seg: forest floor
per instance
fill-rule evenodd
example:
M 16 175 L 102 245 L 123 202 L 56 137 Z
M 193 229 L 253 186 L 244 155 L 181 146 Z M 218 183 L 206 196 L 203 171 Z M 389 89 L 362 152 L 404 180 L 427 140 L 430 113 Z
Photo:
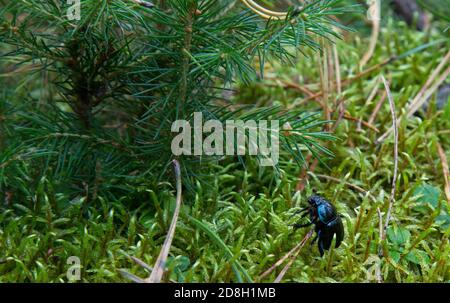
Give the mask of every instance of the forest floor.
M 311 58 L 302 57 L 291 66 L 274 63 L 267 66 L 265 79 L 248 87 L 239 87 L 234 98 L 238 103 L 280 104 L 288 108 L 304 106 L 306 110 L 324 110 L 334 121 L 329 124 L 338 140 L 325 143 L 335 156 L 325 160 L 327 167 L 310 159 L 308 172 L 297 167 L 294 161 L 287 162 L 277 179 L 265 168 L 248 166 L 244 169 L 241 164 L 230 161 L 220 164 L 213 187 L 198 183 L 192 196 L 184 199 L 170 251 L 165 279 L 188 282 L 273 281 L 277 278 L 284 282 L 449 282 L 450 222 L 449 207 L 450 199 L 447 161 L 450 157 L 450 101 L 441 109 L 437 108 L 435 84 L 448 82 L 448 41 L 442 41 L 447 35 L 436 29 L 423 33 L 409 28 L 403 23 L 391 21 L 382 27 L 373 56 L 362 68 L 358 65 L 370 42 L 370 37 L 362 37 L 357 33 L 346 34 L 345 39 L 325 48 L 323 55 L 311 54 Z M 50 192 L 43 186 L 37 189 L 35 200 L 40 202 L 34 210 L 19 204 L 0 210 L 0 281 L 67 282 L 68 258 L 74 255 L 81 260 L 81 282 L 127 282 L 120 269 L 144 278 L 150 274 L 128 257 L 133 256 L 150 265 L 155 264 L 172 218 L 176 193 L 174 185 L 161 182 L 153 187 L 136 189 L 144 199 L 131 209 L 123 200 L 110 201 L 98 196 L 98 203 L 82 213 L 83 199 L 69 201 L 70 206 L 62 210 L 52 208 L 52 201 L 68 198 Z M 334 203 L 344 222 L 345 239 L 339 248 L 328 251 L 321 258 L 316 245 L 298 246 L 308 233 L 308 229 L 294 230 L 290 225 L 296 221 L 291 216 L 306 200 L 313 190 Z M 432 95 L 429 107 L 407 116 L 411 103 L 423 88 Z M 399 118 L 397 143 L 390 131 L 383 141 L 377 142 L 393 125 L 389 95 L 381 75 L 387 79 L 396 113 Z M 386 235 L 388 241 L 381 241 L 389 207 L 395 165 L 399 168 L 391 214 Z M 293 258 L 282 259 L 294 248 Z M 270 269 L 279 260 L 284 260 L 279 266 Z M 394 156 L 396 142 L 398 146 L 398 157 Z

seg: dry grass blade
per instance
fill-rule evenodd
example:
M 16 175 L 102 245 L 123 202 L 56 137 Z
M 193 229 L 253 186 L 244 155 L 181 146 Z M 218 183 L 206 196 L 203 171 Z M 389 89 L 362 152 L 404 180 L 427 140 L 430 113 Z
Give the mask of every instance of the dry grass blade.
M 394 134 L 394 171 L 393 176 L 391 193 L 389 201 L 389 206 L 385 222 L 383 240 L 386 236 L 386 231 L 390 220 L 391 214 L 392 209 L 395 198 L 396 188 L 396 184 L 398 172 L 398 133 L 396 113 L 395 104 L 388 84 L 383 75 L 382 78 L 387 94 L 390 106 L 391 113 L 392 117 Z
M 310 239 L 314 231 L 312 230 L 310 230 L 300 243 L 298 246 L 298 247 L 294 254 L 292 254 L 291 258 L 289 261 L 277 277 L 274 281 L 274 283 L 278 283 L 281 282 L 281 281 L 293 263 L 300 252 L 302 247 L 304 246 L 308 239 Z
M 450 175 L 449 166 L 445 152 L 443 148 L 439 142 L 437 144 L 437 148 L 438 152 L 441 162 L 445 183 L 445 192 L 448 204 L 449 202 L 450 204 Z
M 123 269 L 119 269 L 119 271 L 123 277 L 124 277 L 136 283 L 145 283 L 145 280 L 135 275 L 130 273 Z
M 153 268 L 141 260 L 133 256 L 130 256 L 131 259 L 137 264 L 144 268 L 150 272 L 154 271 L 153 270 Z
M 157 260 L 149 278 L 145 279 L 145 283 L 160 283 L 162 279 L 164 272 L 166 262 L 174 235 L 179 214 L 182 201 L 182 195 L 181 174 L 179 162 L 177 160 L 173 160 L 175 170 L 177 193 L 176 201 L 176 205 L 174 213 L 170 227 L 166 238 Z
M 413 104 L 417 102 L 422 98 L 426 91 L 438 76 L 438 75 L 450 59 L 450 51 L 449 51 L 431 75 L 427 80 L 427 81 L 418 94 L 414 99 L 412 103 Z
M 440 77 L 439 74 L 443 68 L 447 65 L 450 60 L 450 51 L 449 51 L 427 80 L 425 84 L 416 96 L 408 107 L 407 112 L 407 118 L 411 117 L 416 111 L 420 109 L 423 105 L 437 90 L 442 83 L 447 79 L 450 74 L 450 67 L 448 67 Z M 385 140 L 391 133 L 395 127 L 391 127 L 381 136 L 377 139 L 376 143 L 378 144 Z M 398 119 L 395 125 L 397 127 L 399 123 Z M 430 87 L 434 82 L 435 84 L 430 88 Z M 437 77 L 439 80 L 435 81 Z
M 450 66 L 449 66 L 438 79 L 434 85 L 428 90 L 426 92 L 423 96 L 416 101 L 412 103 L 407 114 L 407 117 L 410 117 L 421 108 L 438 89 L 441 85 L 447 79 L 450 74 Z
M 341 70 L 340 66 L 339 55 L 336 44 L 334 44 L 332 45 L 333 49 L 333 54 L 335 71 L 336 83 L 336 90 L 338 95 L 341 95 L 342 91 L 342 86 L 341 81 L 342 83 L 341 76 Z
M 273 265 L 267 270 L 262 274 L 259 277 L 260 280 L 268 275 L 279 266 L 288 258 L 294 253 L 298 250 L 299 250 L 302 245 L 302 242 L 301 242 L 293 248 L 285 255 L 280 259 Z

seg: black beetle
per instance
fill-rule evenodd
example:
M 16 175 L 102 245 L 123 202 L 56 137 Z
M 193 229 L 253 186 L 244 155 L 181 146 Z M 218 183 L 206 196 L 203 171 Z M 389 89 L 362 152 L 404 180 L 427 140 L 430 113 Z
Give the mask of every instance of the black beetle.
M 336 243 L 335 247 L 339 247 L 344 237 L 344 227 L 340 217 L 332 203 L 317 195 L 312 195 L 308 200 L 309 206 L 297 212 L 293 215 L 309 211 L 301 216 L 302 218 L 309 214 L 310 222 L 306 224 L 294 224 L 295 229 L 309 226 L 313 224 L 315 225 L 316 236 L 312 241 L 313 244 L 318 238 L 318 246 L 321 257 L 324 253 L 324 250 L 328 250 L 330 248 L 334 234 L 336 234 Z

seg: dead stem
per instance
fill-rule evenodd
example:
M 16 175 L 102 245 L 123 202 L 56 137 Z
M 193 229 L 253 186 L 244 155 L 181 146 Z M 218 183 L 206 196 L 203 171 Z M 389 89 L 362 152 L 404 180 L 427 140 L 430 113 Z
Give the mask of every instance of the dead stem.
M 173 160 L 174 167 L 175 173 L 177 194 L 176 199 L 176 205 L 169 230 L 166 238 L 164 242 L 159 255 L 155 263 L 155 267 L 151 267 L 141 260 L 135 257 L 130 257 L 135 263 L 147 270 L 151 272 L 150 276 L 145 279 L 138 277 L 122 269 L 118 271 L 125 277 L 137 283 L 160 283 L 162 280 L 165 271 L 165 267 L 168 256 L 174 235 L 182 201 L 182 193 L 181 174 L 179 162 L 177 160 Z M 173 283 L 175 281 L 169 280 Z
M 293 263 L 303 247 L 306 243 L 311 237 L 314 231 L 312 230 L 310 230 L 300 243 L 297 250 L 295 252 L 291 257 L 289 261 L 285 266 L 280 273 L 276 278 L 274 281 L 274 283 L 280 283 L 283 278 Z
M 145 282 L 150 283 L 160 283 L 162 279 L 164 272 L 166 262 L 174 235 L 182 201 L 182 192 L 181 175 L 179 162 L 177 160 L 173 160 L 175 170 L 176 184 L 177 190 L 176 205 L 174 213 L 170 227 L 168 233 L 153 270 L 149 278 L 145 279 Z
M 395 104 L 388 84 L 383 75 L 382 78 L 387 94 L 390 106 L 392 118 L 394 134 L 394 170 L 392 182 L 392 187 L 389 202 L 389 206 L 384 227 L 383 240 L 386 238 L 386 233 L 390 219 L 393 205 L 395 200 L 396 186 L 397 177 L 398 171 L 398 130 L 396 120 L 397 122 Z
M 287 271 L 295 259 L 298 255 L 301 249 L 305 244 L 308 239 L 312 236 L 314 230 L 310 230 L 305 236 L 300 243 L 299 243 L 267 270 L 259 276 L 259 281 L 268 275 L 279 266 L 287 259 L 291 257 L 290 261 L 288 263 L 283 269 L 281 273 L 279 274 L 274 282 L 276 283 L 280 282 L 284 275 Z

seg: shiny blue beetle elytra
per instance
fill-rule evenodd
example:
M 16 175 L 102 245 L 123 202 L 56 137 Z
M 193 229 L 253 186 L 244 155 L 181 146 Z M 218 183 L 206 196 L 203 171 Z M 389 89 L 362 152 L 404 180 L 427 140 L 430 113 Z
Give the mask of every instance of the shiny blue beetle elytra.
M 310 222 L 306 224 L 294 224 L 295 229 L 309 226 L 314 224 L 315 226 L 316 235 L 312 242 L 313 243 L 318 239 L 318 246 L 321 257 L 324 253 L 324 250 L 328 250 L 331 245 L 333 237 L 336 233 L 336 243 L 335 247 L 339 247 L 344 237 L 344 227 L 340 217 L 332 203 L 317 195 L 312 195 L 308 200 L 309 206 L 297 212 L 296 214 L 307 212 L 301 216 L 302 218 L 309 214 Z

